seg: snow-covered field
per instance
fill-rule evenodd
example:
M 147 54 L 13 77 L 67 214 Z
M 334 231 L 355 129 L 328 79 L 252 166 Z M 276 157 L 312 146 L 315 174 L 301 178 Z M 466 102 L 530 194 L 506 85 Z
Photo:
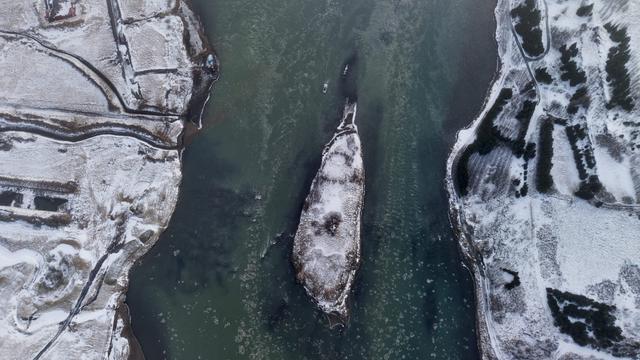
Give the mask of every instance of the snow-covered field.
M 640 90 L 638 83 L 640 64 L 640 24 L 637 20 L 640 2 L 633 0 L 600 1 L 595 0 L 499 0 L 496 10 L 498 44 L 501 68 L 482 112 L 469 128 L 461 131 L 448 163 L 448 186 L 453 224 L 457 231 L 461 248 L 475 277 L 480 347 L 485 358 L 512 359 L 579 359 L 640 358 L 640 181 L 639 173 Z
M 197 127 L 200 119 L 191 117 L 204 104 L 217 73 L 217 64 L 194 16 L 185 2 L 98 0 L 0 1 L 0 144 L 0 297 L 0 353 L 3 359 L 129 359 L 132 340 L 128 326 L 128 312 L 124 303 L 129 271 L 134 262 L 153 246 L 167 225 L 176 204 L 181 176 L 181 156 L 182 132 L 191 119 Z

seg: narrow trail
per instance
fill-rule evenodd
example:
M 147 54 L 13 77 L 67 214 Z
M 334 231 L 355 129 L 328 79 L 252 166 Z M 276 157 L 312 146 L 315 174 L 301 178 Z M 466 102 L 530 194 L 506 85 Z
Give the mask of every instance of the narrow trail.
M 57 340 L 68 327 L 74 317 L 82 311 L 84 301 L 89 291 L 102 267 L 102 266 L 109 256 L 119 251 L 122 245 L 121 241 L 124 233 L 123 229 L 119 229 L 116 239 L 108 246 L 106 253 L 99 258 L 96 264 L 91 271 L 89 275 L 89 278 L 83 287 L 79 296 L 74 306 L 70 311 L 67 317 L 59 326 L 58 330 L 51 340 L 50 339 L 32 360 L 38 360 L 42 358 L 50 348 L 54 345 Z

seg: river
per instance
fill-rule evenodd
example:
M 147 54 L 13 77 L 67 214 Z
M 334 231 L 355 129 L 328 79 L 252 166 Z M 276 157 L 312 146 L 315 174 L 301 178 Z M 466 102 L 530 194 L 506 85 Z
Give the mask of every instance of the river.
M 205 127 L 184 152 L 184 178 L 179 203 L 170 225 L 157 244 L 132 272 L 128 298 L 134 331 L 149 359 L 477 359 L 472 281 L 463 266 L 450 228 L 444 182 L 446 157 L 457 130 L 467 125 L 479 110 L 496 69 L 494 0 L 194 0 L 194 5 L 221 60 L 221 76 L 205 115 Z M 350 324 L 343 330 L 330 330 L 326 318 L 315 309 L 295 279 L 289 256 L 301 206 L 320 161 L 321 150 L 337 126 L 343 101 L 338 78 L 347 59 L 352 59 L 354 82 L 349 85 L 358 97 L 358 124 L 365 154 L 366 190 L 363 218 L 363 262 L 354 291 Z M 324 81 L 330 81 L 326 96 L 321 93 Z

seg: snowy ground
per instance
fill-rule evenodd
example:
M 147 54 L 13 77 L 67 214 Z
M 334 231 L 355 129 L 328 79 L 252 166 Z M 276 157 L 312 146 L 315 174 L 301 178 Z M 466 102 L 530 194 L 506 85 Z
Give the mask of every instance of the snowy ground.
M 5 359 L 126 359 L 132 353 L 125 299 L 129 269 L 156 241 L 167 225 L 176 204 L 181 176 L 181 135 L 188 120 L 200 121 L 190 117 L 189 107 L 202 107 L 217 73 L 217 65 L 195 18 L 185 2 L 98 0 L 0 1 L 0 118 L 0 297 L 0 352 Z
M 500 0 L 496 9 L 498 46 L 502 66 L 483 111 L 469 128 L 461 131 L 448 163 L 448 185 L 453 223 L 458 232 L 461 248 L 474 274 L 478 304 L 478 323 L 480 347 L 485 358 L 514 359 L 600 359 L 619 358 L 636 359 L 640 356 L 640 220 L 638 161 L 640 98 L 639 77 L 640 49 L 637 45 L 640 27 L 633 14 L 639 14 L 640 2 L 634 1 Z M 540 55 L 528 54 L 518 16 L 511 16 L 514 8 L 521 12 L 531 4 L 534 12 L 539 11 Z M 611 53 L 625 51 L 625 41 L 628 59 L 615 73 Z M 512 96 L 506 97 L 503 89 L 509 89 Z M 527 101 L 534 104 L 527 113 Z M 504 106 L 497 106 L 504 97 Z

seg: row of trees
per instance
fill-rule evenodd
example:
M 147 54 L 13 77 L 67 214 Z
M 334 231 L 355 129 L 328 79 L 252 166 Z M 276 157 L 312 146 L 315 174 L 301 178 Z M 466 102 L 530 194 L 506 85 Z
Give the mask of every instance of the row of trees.
M 634 103 L 630 95 L 630 78 L 626 65 L 630 58 L 630 37 L 628 36 L 626 28 L 620 28 L 607 22 L 604 27 L 608 32 L 612 41 L 616 42 L 618 46 L 613 46 L 609 51 L 606 65 L 607 79 L 611 88 L 611 98 L 607 106 L 610 109 L 618 106 L 627 111 L 631 111 L 634 107 Z
M 560 331 L 572 337 L 573 341 L 582 346 L 592 345 L 596 348 L 606 348 L 610 347 L 614 344 L 623 340 L 622 330 L 615 325 L 616 317 L 611 314 L 616 307 L 597 302 L 584 296 L 567 292 L 563 292 L 557 289 L 547 288 L 547 301 L 553 317 L 555 325 L 559 327 Z

